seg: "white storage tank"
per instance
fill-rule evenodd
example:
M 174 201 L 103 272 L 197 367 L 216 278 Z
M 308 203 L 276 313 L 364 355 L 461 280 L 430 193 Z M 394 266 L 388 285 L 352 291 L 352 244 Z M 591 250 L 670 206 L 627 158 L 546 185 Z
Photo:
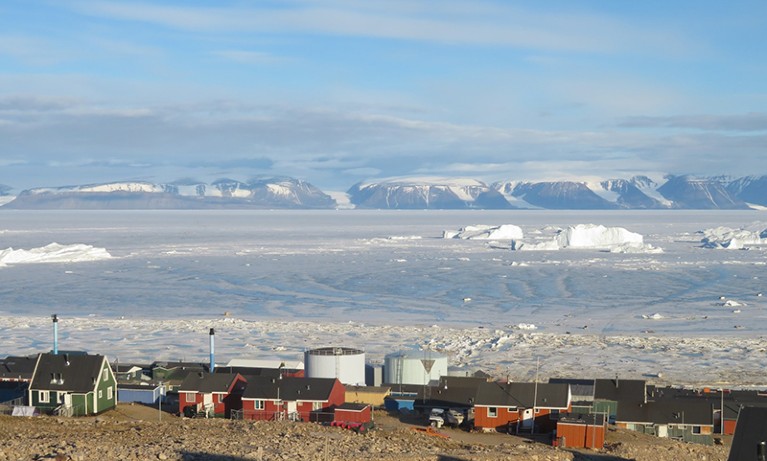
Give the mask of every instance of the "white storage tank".
M 306 351 L 304 360 L 305 368 L 305 376 L 311 378 L 336 378 L 344 384 L 365 386 L 365 353 L 361 350 L 352 348 L 340 347 L 324 347 Z
M 384 370 L 384 382 L 388 384 L 403 384 L 426 385 L 430 382 L 448 374 L 448 356 L 432 351 L 417 351 L 415 352 L 401 352 L 390 354 L 385 357 Z

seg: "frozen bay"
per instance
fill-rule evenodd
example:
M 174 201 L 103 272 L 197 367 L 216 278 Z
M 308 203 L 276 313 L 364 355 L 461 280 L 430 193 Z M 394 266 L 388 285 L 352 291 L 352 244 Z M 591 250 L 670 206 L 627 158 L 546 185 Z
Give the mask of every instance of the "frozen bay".
M 0 249 L 39 249 L 54 242 L 63 245 L 83 244 L 106 249 L 111 258 L 69 263 L 10 264 L 0 268 L 0 354 L 25 354 L 50 349 L 50 314 L 60 314 L 62 349 L 85 349 L 126 360 L 162 358 L 206 360 L 208 327 L 216 327 L 220 361 L 239 356 L 279 356 L 296 359 L 304 348 L 331 345 L 362 347 L 373 361 L 399 349 L 426 345 L 449 353 L 454 365 L 529 378 L 537 356 L 542 358 L 542 375 L 569 374 L 652 376 L 661 372 L 665 379 L 685 382 L 761 384 L 765 359 L 767 316 L 762 295 L 767 264 L 765 249 L 757 244 L 746 250 L 704 249 L 699 231 L 723 226 L 767 229 L 764 212 L 748 211 L 227 211 L 1 211 L 0 216 Z M 545 236 L 560 228 L 587 223 L 621 227 L 644 236 L 644 242 L 664 251 L 660 253 L 612 253 L 595 249 L 563 249 L 556 251 L 509 251 L 509 241 L 442 239 L 443 232 L 478 224 L 520 226 L 526 237 Z

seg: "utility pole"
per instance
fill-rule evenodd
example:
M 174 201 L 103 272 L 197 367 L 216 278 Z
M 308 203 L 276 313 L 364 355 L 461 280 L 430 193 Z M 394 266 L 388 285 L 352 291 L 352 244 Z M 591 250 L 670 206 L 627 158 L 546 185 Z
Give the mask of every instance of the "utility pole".
M 531 434 L 535 433 L 536 408 L 537 402 L 538 387 L 539 365 L 539 357 L 536 357 L 536 371 L 535 376 L 534 395 L 533 408 L 532 423 Z

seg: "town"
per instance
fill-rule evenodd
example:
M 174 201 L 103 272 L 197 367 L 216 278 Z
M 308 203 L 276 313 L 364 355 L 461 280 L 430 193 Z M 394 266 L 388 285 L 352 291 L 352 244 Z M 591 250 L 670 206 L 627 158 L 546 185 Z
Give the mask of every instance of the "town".
M 69 417 L 96 415 L 116 407 L 118 402 L 145 404 L 187 418 L 221 418 L 246 420 L 310 422 L 339 426 L 361 433 L 373 426 L 373 409 L 384 409 L 392 414 L 423 415 L 424 433 L 437 434 L 444 425 L 473 431 L 509 433 L 564 448 L 603 449 L 608 427 L 617 427 L 658 437 L 705 445 L 721 444 L 724 437 L 734 436 L 729 460 L 752 459 L 767 437 L 767 392 L 744 389 L 660 387 L 643 380 L 584 376 L 551 378 L 544 382 L 514 382 L 479 371 L 458 376 L 449 374 L 448 356 L 437 351 L 394 352 L 386 356 L 383 366 L 367 364 L 363 350 L 345 347 L 321 347 L 305 351 L 303 362 L 236 358 L 223 365 L 215 362 L 215 330 L 209 330 L 210 362 L 158 361 L 151 363 L 109 362 L 106 356 L 83 351 L 65 351 L 58 348 L 58 316 L 53 315 L 53 350 L 29 356 L 9 356 L 0 360 L 0 412 L 20 416 L 50 415 Z

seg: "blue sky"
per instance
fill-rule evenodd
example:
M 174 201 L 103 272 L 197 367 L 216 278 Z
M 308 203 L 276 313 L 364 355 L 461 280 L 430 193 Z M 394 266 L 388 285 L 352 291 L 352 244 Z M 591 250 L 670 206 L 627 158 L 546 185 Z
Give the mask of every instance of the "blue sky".
M 458 0 L 368 0 L 198 1 L 6 0 L 0 4 L 0 183 L 18 189 L 123 180 L 171 181 L 185 177 L 205 181 L 226 177 L 243 180 L 259 175 L 287 175 L 304 179 L 326 190 L 344 190 L 360 180 L 397 176 L 465 177 L 489 181 L 629 177 L 635 174 L 767 175 L 767 1 L 557 1 L 537 2 Z

